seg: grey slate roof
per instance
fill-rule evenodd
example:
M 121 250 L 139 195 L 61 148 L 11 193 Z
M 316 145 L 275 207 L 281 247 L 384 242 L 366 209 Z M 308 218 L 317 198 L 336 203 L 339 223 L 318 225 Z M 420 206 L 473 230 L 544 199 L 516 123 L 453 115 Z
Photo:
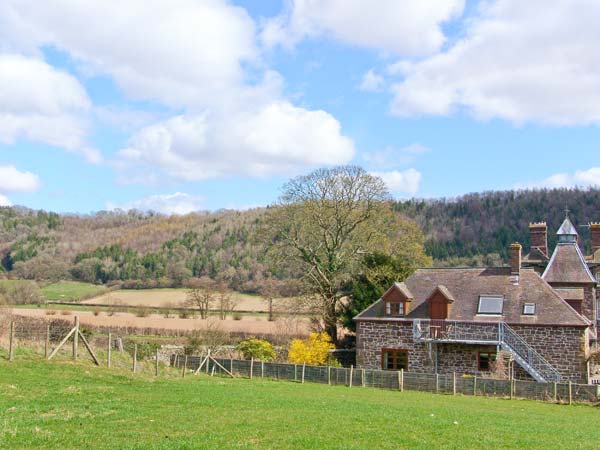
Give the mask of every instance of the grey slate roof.
M 548 265 L 543 273 L 542 278 L 547 282 L 551 284 L 556 283 L 595 283 L 596 281 L 591 273 L 583 255 L 577 243 L 558 243 Z
M 564 235 L 573 235 L 578 236 L 578 231 L 577 233 L 576 229 L 568 217 L 567 216 L 561 226 L 557 232 L 558 237 L 559 236 Z
M 515 277 L 511 275 L 510 268 L 478 268 L 444 269 L 419 269 L 404 282 L 413 296 L 406 319 L 419 318 L 428 318 L 428 309 L 427 298 L 442 284 L 451 294 L 455 301 L 449 305 L 449 320 L 485 322 L 497 322 L 504 321 L 510 324 L 538 324 L 574 326 L 588 326 L 590 322 L 576 312 L 532 269 L 522 269 L 518 284 L 515 283 Z M 502 317 L 476 314 L 480 295 L 500 295 L 505 298 Z M 379 300 L 356 317 L 356 321 L 371 320 L 404 320 L 385 317 L 383 313 L 383 302 Z M 536 315 L 531 316 L 522 315 L 524 303 L 536 303 Z

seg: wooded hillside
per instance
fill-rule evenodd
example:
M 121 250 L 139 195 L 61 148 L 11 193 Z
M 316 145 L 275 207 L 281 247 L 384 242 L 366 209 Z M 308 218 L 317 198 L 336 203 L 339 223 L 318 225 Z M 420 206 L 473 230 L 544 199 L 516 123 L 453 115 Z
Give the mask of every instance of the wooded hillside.
M 0 209 L 0 256 L 2 263 L 0 270 L 15 277 L 45 279 L 73 279 L 101 283 L 124 282 L 130 287 L 174 286 L 191 276 L 207 276 L 227 283 L 231 288 L 243 291 L 255 291 L 266 271 L 263 261 L 263 248 L 257 235 L 266 210 L 260 208 L 247 211 L 223 211 L 169 217 L 157 214 L 132 211 L 126 213 L 102 212 L 92 215 L 62 215 L 16 207 Z M 544 220 L 548 222 L 550 246 L 555 242 L 554 232 L 562 222 L 567 206 L 580 233 L 583 248 L 589 247 L 589 230 L 583 226 L 593 220 L 600 221 L 600 190 L 554 190 L 492 192 L 468 195 L 455 199 L 398 201 L 394 204 L 396 211 L 414 220 L 421 226 L 427 237 L 426 248 L 438 265 L 500 264 L 506 260 L 508 245 L 516 240 L 529 247 L 528 222 Z M 287 278 L 290 274 L 276 273 L 279 278 Z

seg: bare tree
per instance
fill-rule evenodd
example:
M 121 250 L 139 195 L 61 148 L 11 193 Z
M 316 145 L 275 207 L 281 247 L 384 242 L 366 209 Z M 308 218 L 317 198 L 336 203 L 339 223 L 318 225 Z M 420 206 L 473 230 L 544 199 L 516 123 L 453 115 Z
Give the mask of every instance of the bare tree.
M 268 274 L 261 282 L 258 289 L 261 295 L 267 303 L 268 309 L 268 321 L 274 321 L 273 307 L 273 303 L 275 298 L 281 296 L 282 287 L 284 283 L 281 281 L 269 275 Z
M 391 251 L 394 237 L 398 232 L 398 215 L 393 213 L 388 197 L 388 192 L 382 180 L 355 166 L 343 166 L 330 169 L 319 169 L 306 176 L 295 177 L 285 185 L 278 205 L 270 210 L 265 229 L 274 266 L 297 264 L 295 269 L 301 272 L 309 288 L 320 300 L 321 316 L 327 331 L 333 339 L 337 341 L 338 304 L 343 295 L 343 288 L 356 270 L 361 254 L 367 251 Z
M 208 277 L 200 277 L 202 278 L 193 279 L 188 281 L 189 290 L 187 294 L 187 299 L 186 304 L 199 310 L 202 319 L 207 319 L 209 310 L 215 299 L 216 282 Z
M 219 306 L 220 318 L 221 320 L 225 320 L 228 313 L 232 313 L 235 308 L 235 302 L 232 295 L 231 291 L 227 287 L 226 283 L 219 283 L 217 286 L 218 292 L 217 294 Z

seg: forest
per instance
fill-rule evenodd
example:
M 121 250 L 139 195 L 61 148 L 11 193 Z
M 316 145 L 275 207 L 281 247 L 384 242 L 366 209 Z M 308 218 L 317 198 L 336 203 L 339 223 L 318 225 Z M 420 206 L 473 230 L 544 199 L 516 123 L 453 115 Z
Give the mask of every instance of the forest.
M 264 277 L 272 276 L 281 280 L 293 279 L 295 274 L 281 272 L 265 263 L 263 242 L 259 237 L 267 208 L 258 208 L 246 211 L 199 212 L 182 216 L 167 216 L 150 212 L 130 211 L 99 212 L 92 215 L 59 214 L 20 207 L 1 207 L 0 212 L 0 276 L 42 280 L 70 279 L 103 284 L 119 284 L 129 288 L 181 286 L 188 278 L 207 276 L 241 292 L 257 292 Z M 550 247 L 555 243 L 554 231 L 559 227 L 567 208 L 580 233 L 584 251 L 589 245 L 587 222 L 600 220 L 600 189 L 547 189 L 478 193 L 450 199 L 415 199 L 393 202 L 394 211 L 417 223 L 426 236 L 425 246 L 435 265 L 447 266 L 492 265 L 503 264 L 507 259 L 508 244 L 521 241 L 527 251 L 529 245 L 528 222 L 548 221 Z

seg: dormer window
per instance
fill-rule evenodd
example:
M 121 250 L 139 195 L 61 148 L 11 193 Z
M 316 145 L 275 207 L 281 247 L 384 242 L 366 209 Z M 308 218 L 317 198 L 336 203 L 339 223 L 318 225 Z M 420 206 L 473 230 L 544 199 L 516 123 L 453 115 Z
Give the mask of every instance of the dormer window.
M 382 297 L 384 308 L 384 315 L 391 317 L 403 317 L 407 315 L 409 310 L 409 304 L 412 300 L 413 297 L 408 288 L 404 283 L 394 283 L 390 289 L 384 293 Z
M 536 307 L 535 303 L 525 303 L 523 307 L 523 315 L 535 315 L 536 313 Z
M 502 315 L 503 309 L 503 303 L 504 297 L 500 295 L 480 295 L 479 300 L 477 314 L 498 315 Z

